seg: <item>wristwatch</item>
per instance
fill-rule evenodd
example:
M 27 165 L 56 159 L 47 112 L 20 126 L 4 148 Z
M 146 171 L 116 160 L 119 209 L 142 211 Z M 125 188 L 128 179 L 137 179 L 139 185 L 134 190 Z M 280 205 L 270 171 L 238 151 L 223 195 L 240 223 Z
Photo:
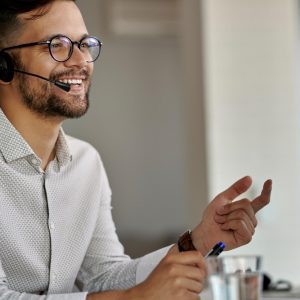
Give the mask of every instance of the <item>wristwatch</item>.
M 180 252 L 196 250 L 195 246 L 193 244 L 191 234 L 192 233 L 191 230 L 188 230 L 182 234 L 179 238 L 177 243 L 179 251 Z

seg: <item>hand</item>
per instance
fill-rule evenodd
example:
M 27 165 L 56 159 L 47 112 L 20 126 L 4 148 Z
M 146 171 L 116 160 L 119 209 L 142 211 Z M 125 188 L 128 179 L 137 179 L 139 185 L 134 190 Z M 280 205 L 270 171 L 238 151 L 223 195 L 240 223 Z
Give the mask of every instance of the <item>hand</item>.
M 190 251 L 178 253 L 179 250 L 171 251 L 167 254 L 144 282 L 129 290 L 129 299 L 160 300 L 158 299 L 169 300 L 199 300 L 199 294 L 202 290 L 204 285 L 207 271 L 206 270 L 206 265 L 203 257 L 199 251 Z M 174 254 L 171 252 L 177 252 Z
M 204 259 L 200 252 L 196 251 L 178 252 L 177 245 L 174 245 L 169 251 L 169 252 L 161 261 L 145 281 L 134 287 L 127 290 L 112 291 L 89 294 L 86 299 L 91 300 L 161 300 L 200 300 L 199 294 L 202 290 L 205 284 L 207 271 Z
M 243 199 L 236 201 L 232 201 L 250 188 L 252 181 L 250 177 L 246 176 L 236 182 L 226 190 L 214 198 L 214 199 L 207 207 L 204 212 L 202 221 L 192 232 L 192 238 L 195 246 L 204 256 L 217 242 L 221 241 L 225 243 L 225 250 L 229 250 L 241 246 L 250 242 L 257 226 L 256 213 L 270 202 L 270 199 L 272 187 L 272 181 L 270 180 L 265 181 L 261 194 L 253 200 Z

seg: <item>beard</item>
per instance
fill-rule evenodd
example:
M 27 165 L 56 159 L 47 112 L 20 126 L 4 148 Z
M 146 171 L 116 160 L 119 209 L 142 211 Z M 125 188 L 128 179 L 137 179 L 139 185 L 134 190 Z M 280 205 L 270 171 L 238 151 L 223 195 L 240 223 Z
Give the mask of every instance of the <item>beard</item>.
M 89 107 L 89 88 L 90 90 L 89 76 L 88 72 L 85 70 L 79 72 L 77 71 L 71 70 L 63 72 L 50 74 L 49 80 L 57 80 L 63 76 L 70 76 L 75 74 L 77 75 L 84 76 L 88 82 L 87 89 L 84 96 L 76 95 L 69 95 L 66 93 L 65 97 L 61 97 L 55 93 L 49 83 L 42 81 L 38 87 L 32 86 L 32 81 L 29 76 L 18 73 L 17 76 L 17 84 L 24 103 L 29 109 L 43 117 L 53 117 L 74 118 L 78 118 L 84 115 L 87 111 Z M 26 71 L 26 68 L 18 56 L 14 56 L 14 64 L 16 69 L 22 70 Z

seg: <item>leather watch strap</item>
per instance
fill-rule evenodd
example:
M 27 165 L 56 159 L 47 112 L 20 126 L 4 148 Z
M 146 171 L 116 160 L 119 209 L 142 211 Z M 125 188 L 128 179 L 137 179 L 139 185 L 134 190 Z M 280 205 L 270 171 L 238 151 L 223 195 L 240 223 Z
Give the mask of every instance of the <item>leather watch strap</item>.
M 179 238 L 177 244 L 178 244 L 178 248 L 180 252 L 196 250 L 195 246 L 193 244 L 191 234 L 191 230 L 188 230 L 182 234 Z

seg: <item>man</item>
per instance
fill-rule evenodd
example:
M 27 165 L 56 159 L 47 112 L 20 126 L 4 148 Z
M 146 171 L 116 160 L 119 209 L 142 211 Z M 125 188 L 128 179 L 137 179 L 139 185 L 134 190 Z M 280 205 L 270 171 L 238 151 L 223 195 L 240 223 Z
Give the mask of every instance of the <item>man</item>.
M 85 142 L 66 136 L 61 129 L 62 122 L 67 118 L 81 117 L 88 109 L 88 93 L 94 62 L 100 53 L 101 43 L 98 39 L 89 35 L 79 10 L 73 0 L 2 0 L 0 6 L 0 170 L 0 197 L 1 201 L 0 220 L 1 261 L 0 274 L 0 299 L 94 299 L 99 300 L 156 299 L 198 299 L 198 294 L 202 290 L 206 273 L 205 263 L 203 258 L 216 242 L 224 241 L 227 251 L 250 242 L 257 224 L 255 213 L 270 202 L 271 180 L 266 181 L 261 194 L 254 200 L 232 201 L 251 186 L 251 177 L 244 177 L 214 199 L 205 210 L 202 221 L 190 232 L 186 232 L 176 244 L 134 260 L 125 255 L 117 237 L 111 215 L 111 194 L 104 168 L 97 152 Z M 75 283 L 81 291 L 72 292 Z

